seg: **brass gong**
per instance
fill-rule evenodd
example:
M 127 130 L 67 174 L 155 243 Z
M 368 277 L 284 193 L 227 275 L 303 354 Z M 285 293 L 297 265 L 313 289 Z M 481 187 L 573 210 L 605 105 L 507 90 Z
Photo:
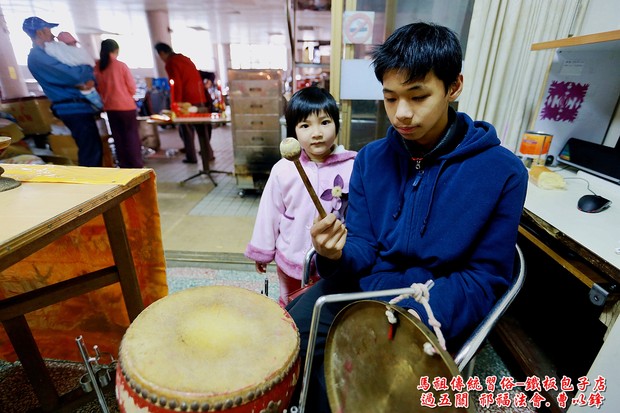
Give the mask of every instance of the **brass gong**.
M 440 347 L 436 337 L 423 323 L 400 307 L 379 301 L 364 300 L 348 305 L 338 314 L 329 330 L 325 352 L 325 374 L 329 401 L 332 412 L 368 413 L 407 413 L 423 411 L 435 412 L 474 412 L 473 403 L 469 399 L 469 408 L 455 408 L 455 396 L 449 384 L 451 379 L 460 373 L 452 357 Z M 428 391 L 433 393 L 435 404 L 442 399 L 451 401 L 451 407 L 422 407 L 421 396 L 426 391 L 418 389 L 421 376 L 427 376 L 431 385 L 434 378 L 445 378 L 448 384 L 448 390 L 434 391 L 432 386 Z M 398 321 L 392 329 L 386 315 L 386 306 L 391 307 Z M 429 343 L 437 350 L 435 355 L 427 355 L 423 349 L 424 343 Z

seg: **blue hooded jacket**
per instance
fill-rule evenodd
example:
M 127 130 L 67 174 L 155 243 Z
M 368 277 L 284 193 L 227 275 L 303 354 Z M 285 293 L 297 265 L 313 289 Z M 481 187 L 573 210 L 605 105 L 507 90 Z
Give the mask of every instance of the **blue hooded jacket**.
M 453 149 L 424 161 L 419 169 L 406 148 L 402 138 L 394 128 L 390 127 L 385 138 L 367 144 L 359 153 L 355 161 L 351 179 L 347 223 L 348 235 L 341 259 L 335 262 L 318 256 L 317 267 L 321 277 L 356 277 L 362 290 L 367 291 L 407 287 L 433 279 L 435 285 L 430 291 L 430 305 L 446 339 L 453 339 L 475 327 L 505 290 L 512 275 L 518 226 L 526 194 L 528 175 L 523 163 L 511 152 L 502 146 L 492 125 L 481 121 L 474 121 L 464 113 L 453 112 L 454 122 L 451 128 Z M 423 306 L 408 298 L 397 305 L 415 310 L 427 324 L 428 317 Z
M 44 49 L 38 45 L 34 45 L 29 54 L 28 59 L 28 68 L 43 90 L 52 103 L 54 111 L 59 115 L 72 114 L 92 114 L 96 113 L 89 102 L 76 86 L 91 80 L 95 80 L 93 68 L 88 65 L 70 66 L 63 63 L 46 53 Z

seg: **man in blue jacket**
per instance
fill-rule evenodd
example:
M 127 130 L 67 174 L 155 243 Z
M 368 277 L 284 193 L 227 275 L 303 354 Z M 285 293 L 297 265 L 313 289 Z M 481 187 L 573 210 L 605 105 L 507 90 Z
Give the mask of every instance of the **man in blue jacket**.
M 461 46 L 457 36 L 448 28 L 432 24 L 415 23 L 397 29 L 384 43 L 373 50 L 372 56 L 376 77 L 383 85 L 384 105 L 391 124 L 386 137 L 368 144 L 361 149 L 355 161 L 351 178 L 346 228 L 332 213 L 320 221 L 317 217 L 311 231 L 314 246 L 318 253 L 316 264 L 322 280 L 287 307 L 301 334 L 301 355 L 305 356 L 313 304 L 319 296 L 334 293 L 402 288 L 433 279 L 434 286 L 430 292 L 430 306 L 450 349 L 454 349 L 474 328 L 488 312 L 506 288 L 512 275 L 518 226 L 525 199 L 528 178 L 526 169 L 516 156 L 501 145 L 493 126 L 483 121 L 473 121 L 467 114 L 454 111 L 450 105 L 460 95 L 463 86 Z M 348 303 L 325 305 L 320 322 L 313 369 L 315 373 L 308 396 L 308 412 L 328 412 L 322 373 L 323 351 L 328 329 L 338 311 Z M 428 315 L 422 305 L 411 298 L 397 304 L 412 311 L 428 326 Z
M 78 147 L 78 163 L 82 166 L 102 166 L 102 144 L 96 121 L 98 113 L 80 91 L 79 86 L 83 85 L 87 88 L 93 87 L 95 79 L 92 67 L 88 65 L 70 66 L 63 63 L 45 52 L 45 43 L 54 41 L 54 36 L 51 32 L 51 28 L 59 25 L 55 23 L 49 23 L 37 17 L 30 17 L 24 20 L 22 27 L 24 31 L 33 41 L 33 46 L 28 57 L 28 68 L 52 103 L 52 109 L 54 113 L 69 129 Z

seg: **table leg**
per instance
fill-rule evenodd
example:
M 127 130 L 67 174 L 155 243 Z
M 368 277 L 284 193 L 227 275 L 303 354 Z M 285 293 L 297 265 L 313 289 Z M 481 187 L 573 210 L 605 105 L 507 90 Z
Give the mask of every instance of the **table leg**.
M 195 174 L 187 178 L 180 182 L 181 185 L 190 180 L 202 175 L 207 175 L 213 184 L 217 187 L 217 183 L 214 180 L 211 174 L 209 163 L 210 154 L 209 147 L 209 143 L 206 137 L 203 133 L 197 133 L 199 142 L 201 162 L 202 162 L 202 169 Z
M 103 213 L 104 219 L 111 248 L 115 263 L 118 269 L 120 283 L 125 303 L 130 320 L 133 321 L 144 308 L 143 302 L 132 255 L 127 236 L 127 234 L 122 213 L 121 206 L 118 205 Z
M 214 180 L 210 173 L 210 165 L 209 165 L 211 153 L 209 149 L 210 145 L 208 139 L 203 133 L 198 134 L 198 138 L 200 149 L 200 153 L 202 164 L 202 170 L 199 172 L 202 174 L 206 174 L 215 186 L 217 186 L 217 184 Z
M 43 411 L 51 411 L 59 405 L 59 396 L 43 359 L 39 351 L 31 331 L 24 316 L 22 315 L 11 319 L 4 320 L 2 324 L 22 365 L 30 383 Z
M 201 162 L 202 162 L 202 169 L 197 173 L 187 178 L 180 182 L 181 185 L 190 180 L 202 175 L 207 175 L 213 184 L 217 187 L 217 184 L 213 178 L 211 173 L 216 173 L 231 174 L 232 172 L 219 171 L 210 169 L 209 163 L 211 155 L 209 142 L 210 138 L 210 129 L 207 129 L 208 136 L 202 133 L 197 133 L 199 142 Z
M 201 170 L 199 172 L 187 178 L 180 182 L 181 186 L 182 185 L 186 182 L 195 178 L 202 175 L 207 175 L 214 185 L 215 186 L 217 186 L 217 184 L 214 180 L 209 171 L 205 171 Z

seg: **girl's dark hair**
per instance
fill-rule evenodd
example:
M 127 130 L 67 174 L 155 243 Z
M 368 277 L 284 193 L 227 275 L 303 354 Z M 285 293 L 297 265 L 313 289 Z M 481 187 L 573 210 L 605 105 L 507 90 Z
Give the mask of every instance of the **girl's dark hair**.
M 99 69 L 102 71 L 106 69 L 110 63 L 110 53 L 115 51 L 119 49 L 118 43 L 114 40 L 111 39 L 107 39 L 103 41 L 102 40 L 100 54 Z
M 385 42 L 372 50 L 372 58 L 376 77 L 382 84 L 385 73 L 391 70 L 401 71 L 407 73 L 407 82 L 423 79 L 431 70 L 444 84 L 446 92 L 457 79 L 462 67 L 462 50 L 460 42 L 456 34 L 450 28 L 430 23 L 413 23 L 402 27 L 393 32 Z
M 340 115 L 338 106 L 332 95 L 326 90 L 322 88 L 311 86 L 297 91 L 291 98 L 286 107 L 285 116 L 287 128 L 287 137 L 296 137 L 295 128 L 298 123 L 305 120 L 312 114 L 319 114 L 322 110 L 332 119 L 335 125 L 336 136 L 339 131 L 339 117 Z

